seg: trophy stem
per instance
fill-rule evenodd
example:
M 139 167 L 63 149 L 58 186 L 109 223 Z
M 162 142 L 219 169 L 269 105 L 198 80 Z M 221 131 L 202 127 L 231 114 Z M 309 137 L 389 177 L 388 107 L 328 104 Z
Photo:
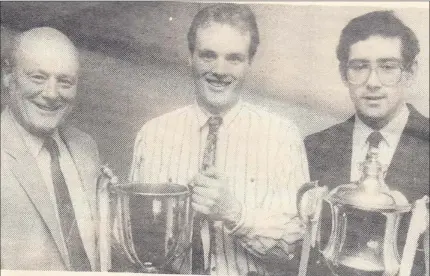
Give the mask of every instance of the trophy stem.
M 170 246 L 173 233 L 174 216 L 173 211 L 174 213 L 174 199 L 168 199 L 166 205 L 167 203 L 166 223 L 165 243 L 165 251 L 166 253 L 169 252 L 169 248 Z

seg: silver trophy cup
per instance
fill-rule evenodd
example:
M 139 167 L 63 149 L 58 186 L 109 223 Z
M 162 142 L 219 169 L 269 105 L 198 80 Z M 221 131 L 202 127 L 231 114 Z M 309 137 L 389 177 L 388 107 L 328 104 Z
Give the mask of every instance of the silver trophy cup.
M 405 196 L 396 191 L 391 191 L 385 183 L 381 164 L 378 160 L 378 149 L 372 149 L 368 157 L 361 167 L 362 171 L 362 178 L 357 182 L 340 185 L 323 197 L 317 212 L 321 212 L 323 204 L 329 206 L 328 210 L 331 215 L 331 222 L 327 217 L 319 216 L 310 230 L 315 234 L 305 248 L 308 252 L 310 246 L 318 247 L 332 275 L 337 276 L 347 275 L 352 276 L 411 276 L 411 271 L 416 250 L 417 250 L 419 237 L 426 231 L 428 237 L 428 209 L 427 205 L 429 200 L 428 195 L 418 200 L 413 204 L 409 204 Z M 397 240 L 399 226 L 402 216 L 411 211 L 412 216 L 407 234 L 406 243 L 401 257 L 399 252 Z M 319 186 L 318 181 L 302 185 L 297 196 L 298 210 L 300 211 L 300 202 L 304 193 Z M 301 267 L 303 267 L 299 276 L 306 276 L 306 268 L 309 255 L 302 254 Z M 428 259 L 428 242 L 424 245 Z M 321 227 L 329 222 L 329 228 Z M 426 274 L 429 275 L 428 264 L 427 262 Z M 321 236 L 328 234 L 328 240 Z
M 113 243 L 136 268 L 136 272 L 151 273 L 175 273 L 171 263 L 189 252 L 190 247 L 189 238 L 191 233 L 189 191 L 187 187 L 171 183 L 150 184 L 146 183 L 118 183 L 117 179 L 108 168 L 104 167 L 98 182 L 98 204 L 100 232 L 99 242 L 101 271 L 108 271 L 111 266 L 111 250 Z

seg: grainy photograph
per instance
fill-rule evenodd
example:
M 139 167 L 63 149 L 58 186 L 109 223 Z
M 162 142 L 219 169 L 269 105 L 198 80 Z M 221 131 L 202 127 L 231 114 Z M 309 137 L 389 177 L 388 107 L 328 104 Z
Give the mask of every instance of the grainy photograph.
M 85 2 L 2 2 L 1 14 L 1 272 L 10 275 L 147 275 L 153 274 L 278 276 L 429 276 L 429 4 L 422 2 L 326 2 L 199 2 L 195 1 Z

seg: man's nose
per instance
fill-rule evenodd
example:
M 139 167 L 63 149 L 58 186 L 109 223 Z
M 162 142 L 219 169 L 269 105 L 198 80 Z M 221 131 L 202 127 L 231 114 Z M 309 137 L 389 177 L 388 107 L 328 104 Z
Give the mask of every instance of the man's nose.
M 228 71 L 228 65 L 225 60 L 221 59 L 217 59 L 213 66 L 212 70 L 215 75 L 222 76 L 226 75 Z
M 379 89 L 382 85 L 382 84 L 377 73 L 376 68 L 375 68 L 371 70 L 369 77 L 367 81 L 366 85 L 369 90 L 374 90 Z
M 58 97 L 59 95 L 57 89 L 57 82 L 55 78 L 54 77 L 50 77 L 46 82 L 42 92 L 42 96 L 45 98 L 54 99 Z

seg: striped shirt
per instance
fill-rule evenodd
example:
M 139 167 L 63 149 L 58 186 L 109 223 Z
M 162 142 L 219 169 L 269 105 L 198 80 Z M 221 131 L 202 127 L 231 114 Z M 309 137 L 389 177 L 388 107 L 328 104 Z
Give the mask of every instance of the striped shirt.
M 223 122 L 219 130 L 215 166 L 228 177 L 231 191 L 242 204 L 242 213 L 241 220 L 234 229 L 229 229 L 219 221 L 215 222 L 216 250 L 211 262 L 211 275 L 245 275 L 250 271 L 255 271 L 262 275 L 271 275 L 261 261 L 274 246 L 289 247 L 286 235 L 296 213 L 296 194 L 299 187 L 308 180 L 308 166 L 302 139 L 295 124 L 252 105 L 241 101 L 223 116 Z M 186 185 L 200 171 L 208 129 L 207 122 L 208 116 L 195 104 L 191 105 L 163 115 L 150 121 L 143 126 L 136 138 L 130 180 L 151 183 L 170 182 Z M 183 254 L 187 256 L 178 263 L 181 273 L 191 273 L 190 259 L 191 254 Z M 205 235 L 202 230 L 202 239 L 210 239 Z

